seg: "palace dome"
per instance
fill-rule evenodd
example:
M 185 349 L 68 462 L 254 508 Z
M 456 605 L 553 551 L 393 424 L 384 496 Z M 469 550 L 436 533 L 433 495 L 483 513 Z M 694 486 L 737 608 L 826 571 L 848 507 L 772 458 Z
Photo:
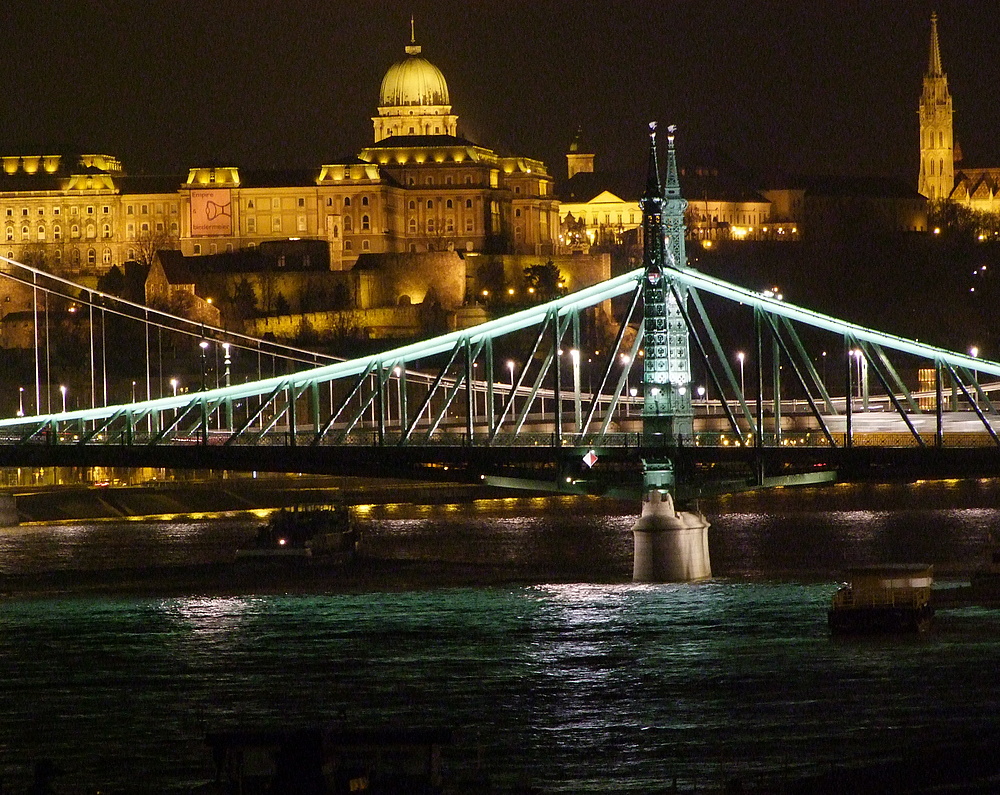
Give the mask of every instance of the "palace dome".
M 391 66 L 385 75 L 381 85 L 379 107 L 421 106 L 445 106 L 450 104 L 448 88 L 444 77 L 440 70 L 419 54 L 421 48 L 417 45 L 412 44 L 406 47 L 407 56 Z

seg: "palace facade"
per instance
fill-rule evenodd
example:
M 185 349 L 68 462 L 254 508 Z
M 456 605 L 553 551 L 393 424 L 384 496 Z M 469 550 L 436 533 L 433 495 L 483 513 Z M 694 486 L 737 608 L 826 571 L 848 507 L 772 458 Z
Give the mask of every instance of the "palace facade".
M 65 155 L 44 154 L 4 156 L 0 173 L 0 255 L 76 277 L 98 277 L 114 265 L 134 260 L 150 265 L 155 250 L 172 247 L 191 257 L 252 249 L 273 240 L 315 240 L 328 246 L 330 270 L 348 270 L 363 253 L 412 253 L 449 250 L 480 253 L 549 255 L 555 253 L 559 220 L 553 180 L 541 160 L 500 154 L 460 136 L 444 75 L 423 54 L 412 38 L 403 58 L 388 69 L 381 85 L 372 143 L 357 155 L 298 171 L 251 171 L 232 164 L 208 164 L 190 168 L 186 175 L 147 176 L 127 174 L 117 157 L 105 154 Z

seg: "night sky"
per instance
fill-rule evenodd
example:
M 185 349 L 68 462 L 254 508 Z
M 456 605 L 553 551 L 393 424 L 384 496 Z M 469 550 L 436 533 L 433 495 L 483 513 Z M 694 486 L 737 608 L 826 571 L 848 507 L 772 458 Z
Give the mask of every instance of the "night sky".
M 969 165 L 1000 165 L 1000 57 L 1000 9 L 995 0 L 802 0 L 746 2 L 689 0 L 485 2 L 473 0 L 223 2 L 92 0 L 38 2 L 13 0 L 0 11 L 3 38 L 2 153 L 101 151 L 119 156 L 130 173 L 178 172 L 196 164 L 225 161 L 249 169 L 311 166 L 356 153 L 370 142 L 379 86 L 387 67 L 403 56 L 412 12 L 424 55 L 444 72 L 461 133 L 482 144 L 546 160 L 557 174 L 564 173 L 566 147 L 580 126 L 600 168 L 642 168 L 647 120 L 678 124 L 680 148 L 722 147 L 730 157 L 752 168 L 808 173 L 889 175 L 916 182 L 917 102 L 927 61 L 930 12 L 937 9 L 943 59 L 956 109 L 956 133 Z

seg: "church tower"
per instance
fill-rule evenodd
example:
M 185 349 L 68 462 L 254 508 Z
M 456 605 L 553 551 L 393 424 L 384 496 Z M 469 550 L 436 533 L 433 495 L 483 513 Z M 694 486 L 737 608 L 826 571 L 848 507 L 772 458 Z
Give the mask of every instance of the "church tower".
M 947 78 L 942 69 L 937 29 L 937 13 L 931 15 L 931 32 L 928 70 L 923 79 L 923 90 L 919 105 L 920 163 L 919 192 L 931 200 L 948 199 L 954 187 L 954 152 L 952 100 L 948 89 Z

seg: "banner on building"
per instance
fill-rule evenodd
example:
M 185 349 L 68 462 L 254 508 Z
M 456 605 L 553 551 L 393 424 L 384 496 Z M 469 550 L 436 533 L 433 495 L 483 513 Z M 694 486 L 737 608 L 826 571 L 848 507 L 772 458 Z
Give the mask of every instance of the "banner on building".
M 194 190 L 190 191 L 191 223 L 191 236 L 232 236 L 232 207 L 231 190 L 218 188 L 204 190 Z

